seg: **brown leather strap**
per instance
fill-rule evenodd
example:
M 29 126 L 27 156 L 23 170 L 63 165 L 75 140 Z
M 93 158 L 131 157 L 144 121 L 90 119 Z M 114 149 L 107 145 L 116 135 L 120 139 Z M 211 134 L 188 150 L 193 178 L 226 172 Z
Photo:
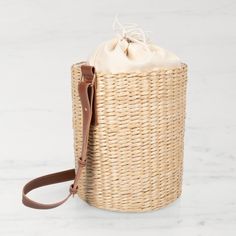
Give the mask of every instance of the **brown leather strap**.
M 82 170 L 86 165 L 87 154 L 87 150 L 89 134 L 90 126 L 93 118 L 93 124 L 97 124 L 96 116 L 94 112 L 96 108 L 93 103 L 95 98 L 94 94 L 96 85 L 95 76 L 95 70 L 93 66 L 81 65 L 82 78 L 78 86 L 78 90 L 81 102 L 83 118 L 83 140 L 82 144 L 81 155 L 78 160 L 78 165 L 77 170 L 73 169 L 68 170 L 47 175 L 34 179 L 26 184 L 23 189 L 22 196 L 22 201 L 24 205 L 32 208 L 39 209 L 49 209 L 57 207 L 64 203 L 72 195 L 76 194 L 78 189 L 78 182 L 82 172 Z M 56 203 L 48 204 L 43 204 L 32 200 L 26 195 L 31 191 L 37 188 L 49 185 L 64 182 L 69 181 L 74 180 L 73 184 L 70 187 L 68 196 L 64 199 Z
M 64 203 L 72 194 L 73 193 L 69 193 L 67 197 L 63 200 L 59 202 L 50 204 L 42 204 L 34 201 L 27 197 L 27 193 L 28 193 L 34 189 L 44 186 L 63 182 L 67 181 L 72 180 L 75 178 L 75 169 L 71 169 L 71 170 L 64 171 L 47 175 L 34 179 L 26 184 L 23 189 L 23 196 L 22 201 L 24 205 L 32 208 L 39 209 L 49 209 L 54 208 Z

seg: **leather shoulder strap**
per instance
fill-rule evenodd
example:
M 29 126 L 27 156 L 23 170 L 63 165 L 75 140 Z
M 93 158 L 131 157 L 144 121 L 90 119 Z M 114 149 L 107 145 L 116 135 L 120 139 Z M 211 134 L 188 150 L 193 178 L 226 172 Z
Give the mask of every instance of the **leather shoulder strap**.
M 24 205 L 32 208 L 39 209 L 49 209 L 57 207 L 63 204 L 72 195 L 76 194 L 78 190 L 78 182 L 82 172 L 82 170 L 86 165 L 87 154 L 87 150 L 89 134 L 90 126 L 93 118 L 93 123 L 97 124 L 96 116 L 94 115 L 95 107 L 93 103 L 95 98 L 95 89 L 96 83 L 95 72 L 95 68 L 87 65 L 82 65 L 81 67 L 82 77 L 80 83 L 79 81 L 78 90 L 82 107 L 83 121 L 83 139 L 82 144 L 81 155 L 78 160 L 78 165 L 77 170 L 71 169 L 39 177 L 29 182 L 23 187 L 22 196 L 22 201 Z M 68 195 L 63 200 L 56 203 L 49 204 L 45 204 L 34 201 L 30 199 L 27 195 L 29 192 L 37 188 L 49 185 L 64 182 L 69 181 L 74 180 L 73 184 L 70 187 Z

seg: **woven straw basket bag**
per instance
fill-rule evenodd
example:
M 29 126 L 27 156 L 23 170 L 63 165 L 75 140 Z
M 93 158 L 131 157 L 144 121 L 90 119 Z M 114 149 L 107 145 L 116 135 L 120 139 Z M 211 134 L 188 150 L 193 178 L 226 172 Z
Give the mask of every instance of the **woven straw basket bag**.
M 160 208 L 174 201 L 181 193 L 182 177 L 183 147 L 185 112 L 185 101 L 187 74 L 187 66 L 182 63 L 181 67 L 167 70 L 151 71 L 147 73 L 112 74 L 97 74 L 96 105 L 97 125 L 92 125 L 90 130 L 87 157 L 87 166 L 79 182 L 78 194 L 84 200 L 95 207 L 118 211 L 126 211 L 141 212 Z M 82 125 L 81 106 L 78 94 L 78 84 L 82 78 L 80 64 L 75 64 L 72 68 L 73 119 L 76 164 L 80 156 L 82 143 L 81 129 Z
M 186 64 L 170 69 L 161 69 L 143 73 L 132 73 L 108 74 L 96 73 L 95 68 L 82 63 L 72 65 L 73 129 L 74 127 L 75 169 L 68 170 L 40 177 L 29 182 L 23 187 L 23 202 L 26 206 L 39 209 L 47 209 L 56 207 L 62 204 L 72 195 L 77 194 L 90 205 L 108 210 L 130 212 L 142 212 L 161 208 L 174 201 L 181 195 L 183 162 L 184 134 L 187 69 Z M 74 181 L 70 187 L 68 196 L 60 202 L 49 204 L 44 204 L 33 201 L 26 194 L 36 188 L 70 180 Z

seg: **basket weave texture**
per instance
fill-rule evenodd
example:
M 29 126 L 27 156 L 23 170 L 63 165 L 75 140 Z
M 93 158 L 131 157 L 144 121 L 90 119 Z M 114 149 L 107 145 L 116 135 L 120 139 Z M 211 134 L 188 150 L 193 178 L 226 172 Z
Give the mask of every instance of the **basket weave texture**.
M 96 95 L 98 126 L 91 126 L 89 137 L 87 157 L 87 165 L 84 169 L 80 180 L 78 192 L 79 196 L 89 204 L 96 207 L 115 211 L 140 212 L 162 208 L 177 199 L 181 194 L 182 185 L 184 133 L 186 94 L 187 72 L 187 66 L 183 63 L 180 67 L 169 69 L 164 69 L 141 73 L 105 74 L 98 73 Z M 78 83 L 81 79 L 80 64 L 73 64 L 72 69 L 73 126 L 74 132 L 74 145 L 76 165 L 81 152 L 82 140 L 82 115 L 80 99 L 78 93 Z

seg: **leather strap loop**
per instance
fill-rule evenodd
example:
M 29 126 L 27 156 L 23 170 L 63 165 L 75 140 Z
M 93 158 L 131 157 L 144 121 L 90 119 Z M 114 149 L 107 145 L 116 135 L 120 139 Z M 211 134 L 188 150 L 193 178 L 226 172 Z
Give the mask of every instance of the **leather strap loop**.
M 49 209 L 57 207 L 63 204 L 72 194 L 71 191 L 66 198 L 59 202 L 50 204 L 44 204 L 31 200 L 26 194 L 33 190 L 40 187 L 58 183 L 60 183 L 72 180 L 75 178 L 75 169 L 71 169 L 64 171 L 55 173 L 47 175 L 34 179 L 26 184 L 23 189 L 23 196 L 22 201 L 24 205 L 32 208 L 39 209 Z
M 94 95 L 96 82 L 95 79 L 95 71 L 94 67 L 83 65 L 81 66 L 82 76 L 82 81 L 79 82 L 78 89 L 79 94 L 82 108 L 83 120 L 83 139 L 81 152 L 81 156 L 78 161 L 78 165 L 77 170 L 73 169 L 68 170 L 47 175 L 36 178 L 29 182 L 23 187 L 22 196 L 22 202 L 25 206 L 37 209 L 49 209 L 57 207 L 61 205 L 69 199 L 71 195 L 77 194 L 78 188 L 78 182 L 80 177 L 82 173 L 82 169 L 86 166 L 87 150 L 89 134 L 92 119 L 94 108 L 93 102 L 95 97 Z M 26 195 L 31 191 L 37 188 L 49 185 L 64 182 L 69 181 L 74 180 L 73 184 L 70 187 L 68 196 L 64 199 L 56 203 L 48 204 L 43 204 L 32 200 Z

